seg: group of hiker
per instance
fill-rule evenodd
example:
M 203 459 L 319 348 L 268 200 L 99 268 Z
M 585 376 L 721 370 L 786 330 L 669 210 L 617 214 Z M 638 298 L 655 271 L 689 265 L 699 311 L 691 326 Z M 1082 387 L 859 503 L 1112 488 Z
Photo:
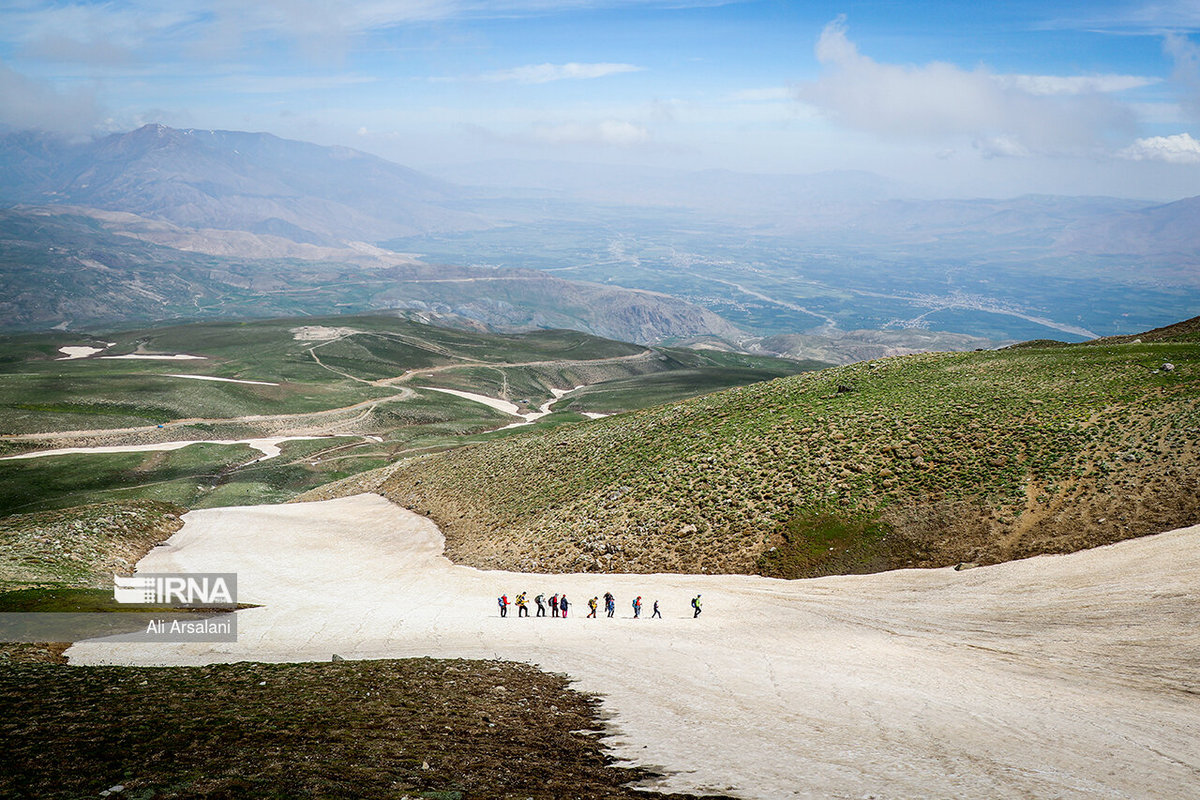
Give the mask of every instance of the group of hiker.
M 507 617 L 509 605 L 516 605 L 519 617 L 529 617 L 529 606 L 526 592 L 520 592 L 511 603 L 506 593 L 499 596 L 497 600 L 501 617 Z M 571 604 L 565 593 L 552 595 L 549 599 L 548 603 L 553 617 L 567 618 Z M 614 617 L 617 601 L 611 592 L 605 592 L 603 598 L 605 611 L 608 618 Z M 537 609 L 536 617 L 545 617 L 547 602 L 545 594 L 538 594 L 534 599 Z M 596 618 L 601 599 L 595 596 L 586 602 L 589 609 L 588 618 Z M 642 597 L 638 596 L 632 601 L 633 617 L 640 618 L 643 606 Z M 701 595 L 697 594 L 691 601 L 694 618 L 698 617 L 702 610 Z M 653 600 L 651 618 L 662 618 L 658 600 Z

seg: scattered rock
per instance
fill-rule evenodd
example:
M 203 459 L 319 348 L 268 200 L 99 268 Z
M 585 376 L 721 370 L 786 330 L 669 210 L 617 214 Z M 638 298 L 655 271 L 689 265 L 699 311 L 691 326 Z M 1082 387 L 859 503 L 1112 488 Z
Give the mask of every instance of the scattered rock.
M 955 571 L 961 571 L 975 568 L 979 566 L 978 562 L 960 562 L 954 567 Z
M 1175 370 L 1175 364 L 1168 362 L 1161 365 L 1161 370 L 1165 372 L 1171 372 Z
M 332 654 L 331 661 L 334 662 L 340 662 L 346 660 L 339 655 L 335 653 L 336 654 Z

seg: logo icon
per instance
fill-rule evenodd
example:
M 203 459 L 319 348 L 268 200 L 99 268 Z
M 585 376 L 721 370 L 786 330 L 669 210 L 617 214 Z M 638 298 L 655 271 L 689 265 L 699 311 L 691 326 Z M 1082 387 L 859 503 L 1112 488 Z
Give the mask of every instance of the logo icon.
M 236 605 L 236 573 L 212 573 L 184 574 L 166 573 L 137 575 L 132 577 L 113 576 L 114 584 L 114 598 L 117 603 L 183 606 L 216 607 L 231 607 Z

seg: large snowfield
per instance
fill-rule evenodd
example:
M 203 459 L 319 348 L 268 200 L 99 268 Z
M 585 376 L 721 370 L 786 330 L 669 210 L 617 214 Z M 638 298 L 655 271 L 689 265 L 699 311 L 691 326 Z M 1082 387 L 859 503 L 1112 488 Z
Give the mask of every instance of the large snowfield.
M 618 756 L 665 771 L 658 789 L 723 792 L 749 798 L 1112 797 L 1200 797 L 1200 525 L 1066 556 L 1049 556 L 970 570 L 914 570 L 789 582 L 748 576 L 522 574 L 457 567 L 442 556 L 443 538 L 433 523 L 374 494 L 322 502 L 189 511 L 183 529 L 137 564 L 140 572 L 237 572 L 239 601 L 262 606 L 240 611 L 237 643 L 146 644 L 83 642 L 66 651 L 73 664 L 199 664 L 247 660 L 295 661 L 423 656 L 513 659 L 571 675 L 580 690 L 600 693 L 613 733 L 609 743 Z M 535 618 L 532 597 L 566 592 L 573 604 L 569 619 Z M 586 619 L 586 601 L 609 590 L 617 596 L 617 618 Z M 499 616 L 495 598 L 527 591 L 532 617 Z M 705 611 L 694 620 L 688 601 L 699 592 Z M 643 596 L 643 619 L 632 619 L 631 600 Z M 648 618 L 656 598 L 665 618 Z

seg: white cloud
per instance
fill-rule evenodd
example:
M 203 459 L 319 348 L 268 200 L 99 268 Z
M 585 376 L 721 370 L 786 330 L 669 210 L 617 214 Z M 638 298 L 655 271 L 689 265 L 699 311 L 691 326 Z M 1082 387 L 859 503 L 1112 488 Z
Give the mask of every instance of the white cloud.
M 974 147 L 984 158 L 1009 157 L 1027 157 L 1033 154 L 1022 143 L 1008 136 L 994 136 L 979 139 L 974 142 Z
M 1200 47 L 1184 36 L 1169 33 L 1164 40 L 1164 51 L 1175 61 L 1171 78 L 1180 93 L 1180 104 L 1192 119 L 1200 119 Z
M 1169 136 L 1160 136 L 1137 139 L 1133 144 L 1118 153 L 1123 157 L 1137 161 L 1157 160 L 1175 164 L 1200 164 L 1200 142 L 1187 133 L 1182 133 Z
M 25 56 L 44 60 L 103 65 L 123 65 L 137 61 L 142 50 L 154 44 L 170 47 L 187 40 L 206 19 L 211 10 L 195 0 L 177 0 L 171 3 L 154 2 L 150 0 L 127 0 L 123 2 L 94 4 L 78 2 L 53 3 L 24 2 L 5 12 L 5 28 L 0 39 L 10 43 Z
M 85 90 L 58 92 L 49 84 L 32 79 L 13 70 L 0 61 L 0 122 L 19 129 L 36 129 L 73 134 L 90 133 L 101 122 L 102 112 L 93 94 Z
M 1200 26 L 1200 5 L 1193 0 L 1151 0 L 1151 2 L 1106 4 L 1078 4 L 1079 14 L 1067 15 L 1043 23 L 1043 27 L 1050 29 L 1067 29 L 1142 34 L 1159 34 L 1175 30 L 1195 29 Z M 1095 8 L 1095 13 L 1086 13 L 1091 8 Z
M 22 55 L 41 60 L 58 62 L 91 64 L 107 66 L 125 66 L 136 62 L 136 56 L 128 46 L 116 43 L 109 39 L 93 39 L 83 40 L 57 34 L 46 34 L 31 42 L 23 49 Z
M 536 140 L 556 145 L 573 144 L 627 147 L 645 144 L 651 141 L 650 131 L 644 127 L 627 121 L 613 120 L 605 120 L 597 123 L 582 123 L 544 124 L 534 126 L 533 136 Z
M 551 64 L 529 65 L 483 74 L 479 79 L 490 82 L 501 82 L 510 81 L 537 84 L 569 79 L 593 79 L 618 74 L 641 71 L 642 67 L 621 63 L 579 63 L 572 62 L 564 64 Z
M 986 155 L 1077 154 L 1103 149 L 1105 141 L 1118 136 L 1127 140 L 1135 125 L 1131 109 L 1098 91 L 1122 83 L 1100 75 L 1077 81 L 1065 78 L 1020 81 L 1011 76 L 999 76 L 983 68 L 965 70 L 951 63 L 935 62 L 917 66 L 881 63 L 861 54 L 847 36 L 843 16 L 826 25 L 814 49 L 825 70 L 818 79 L 795 86 L 795 97 L 819 109 L 826 117 L 842 125 L 889 138 L 904 138 L 939 142 L 967 138 Z M 1090 79 L 1093 90 L 1081 93 Z
M 1091 94 L 1096 93 L 1114 93 L 1143 87 L 1159 83 L 1161 79 L 1152 77 L 1112 74 L 1073 76 L 1030 75 L 996 75 L 996 80 L 1003 86 L 1038 96 Z

